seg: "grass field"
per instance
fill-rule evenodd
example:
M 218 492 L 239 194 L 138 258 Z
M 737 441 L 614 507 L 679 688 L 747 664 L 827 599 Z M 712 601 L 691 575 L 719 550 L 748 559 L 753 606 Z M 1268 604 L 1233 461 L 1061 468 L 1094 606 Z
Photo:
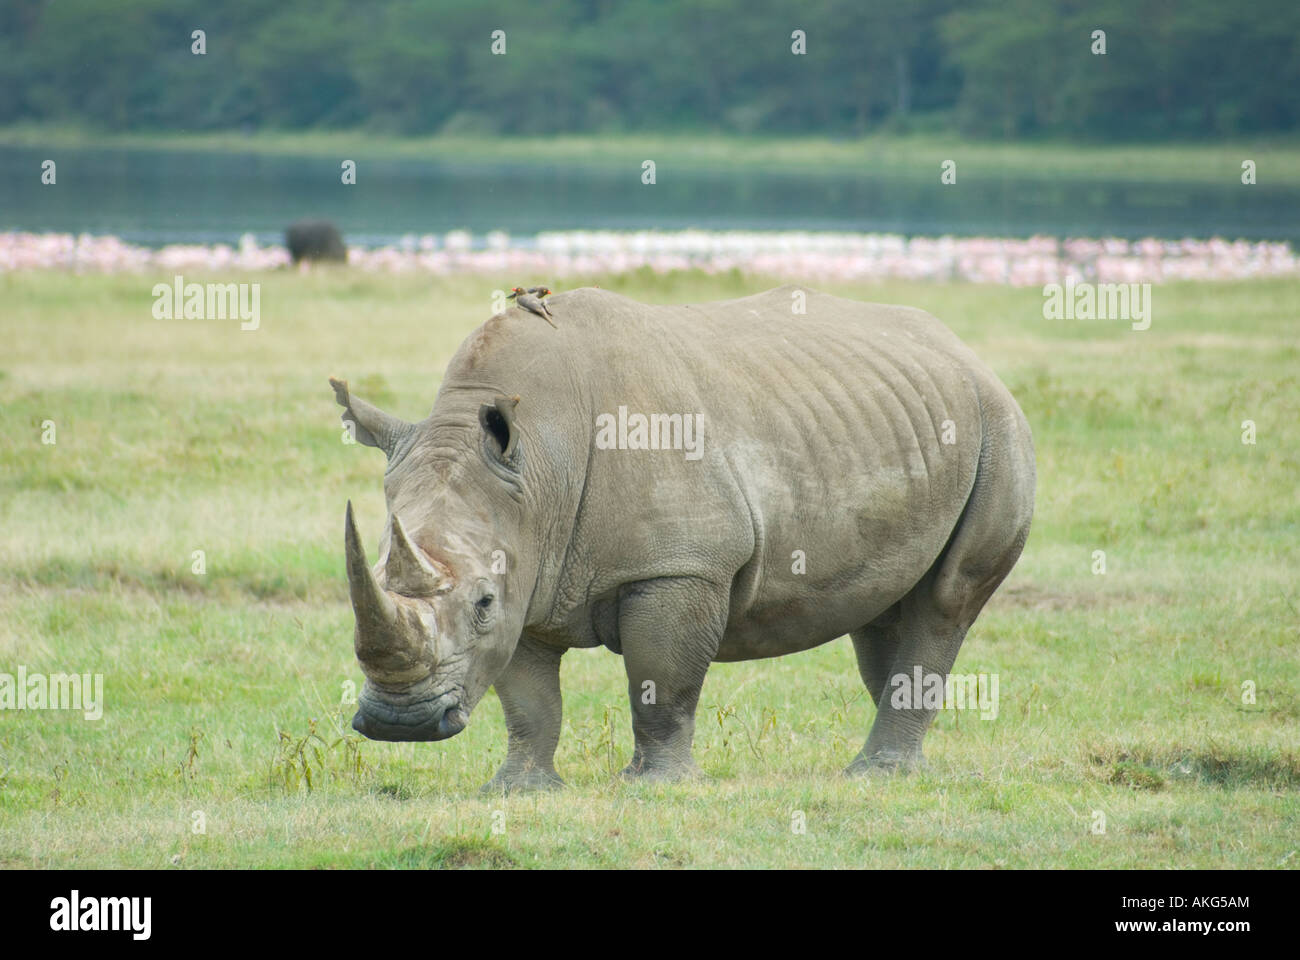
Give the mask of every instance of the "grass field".
M 261 329 L 242 333 L 237 321 L 156 321 L 150 313 L 153 276 L 0 275 L 0 671 L 103 673 L 104 718 L 55 711 L 0 712 L 0 866 L 783 867 L 1300 867 L 1300 493 L 1300 281 L 1156 286 L 1151 329 L 1134 333 L 1125 322 L 1044 320 L 1038 290 L 899 283 L 831 288 L 834 293 L 925 307 L 944 319 L 1006 380 L 1035 429 L 1040 478 L 1035 526 L 1021 562 L 969 635 L 955 669 L 999 675 L 999 716 L 943 712 L 925 741 L 930 767 L 911 776 L 848 781 L 839 774 L 863 743 L 873 715 L 846 639 L 786 659 L 714 666 L 701 697 L 695 754 L 708 780 L 671 786 L 620 783 L 612 776 L 630 757 L 630 724 L 621 659 L 606 651 L 573 651 L 564 658 L 565 728 L 556 765 L 571 787 L 561 794 L 479 798 L 506 747 L 500 705 L 489 692 L 463 735 L 441 744 L 379 744 L 352 735 L 342 692 L 359 681 L 342 558 L 343 503 L 352 497 L 372 556 L 384 517 L 381 454 L 343 443 L 327 374 L 348 376 L 358 393 L 411 420 L 427 414 L 445 364 L 465 334 L 489 315 L 491 289 L 521 278 L 457 279 L 285 273 L 242 278 L 261 281 Z M 686 275 L 598 278 L 603 285 L 655 303 L 730 297 L 771 286 L 759 277 Z M 1242 421 L 1255 421 L 1257 443 L 1242 443 Z M 193 573 L 193 551 L 205 551 L 206 573 Z M 1093 574 L 1096 550 L 1105 551 L 1106 574 Z M 41 443 L 49 419 L 58 442 Z
M 638 169 L 644 159 L 653 159 L 663 168 L 726 170 L 760 167 L 767 172 L 840 172 L 915 175 L 917 168 L 932 169 L 948 158 L 957 161 L 964 175 L 986 178 L 1103 180 L 1237 184 L 1240 180 L 1243 159 L 1254 160 L 1262 183 L 1300 185 L 1300 151 L 1294 138 L 1279 137 L 1186 143 L 1080 143 L 1073 141 L 978 141 L 936 133 L 880 133 L 860 138 L 772 137 L 719 134 L 600 134 L 539 137 L 463 136 L 398 137 L 361 130 L 174 133 L 112 133 L 45 124 L 0 126 L 0 146 L 66 148 L 81 147 L 357 157 L 398 157 L 461 163 L 562 165 L 566 168 L 628 166 Z

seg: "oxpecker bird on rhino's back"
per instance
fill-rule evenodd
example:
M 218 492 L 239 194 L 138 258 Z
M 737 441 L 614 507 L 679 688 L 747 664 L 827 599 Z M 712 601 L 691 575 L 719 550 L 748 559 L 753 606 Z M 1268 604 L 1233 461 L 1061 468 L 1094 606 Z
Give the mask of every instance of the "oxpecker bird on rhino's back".
M 846 300 L 787 286 L 735 301 L 653 307 L 595 288 L 552 295 L 564 322 L 554 331 L 516 310 L 494 316 L 468 336 L 446 370 L 430 415 L 413 423 L 383 412 L 331 381 L 358 442 L 384 450 L 387 513 L 376 564 L 370 565 L 350 504 L 344 521 L 346 566 L 356 623 L 354 647 L 366 679 L 353 727 L 378 740 L 441 740 L 461 732 L 490 686 L 503 704 L 508 753 L 488 789 L 511 790 L 560 785 L 552 760 L 561 731 L 560 659 L 569 648 L 604 646 L 625 660 L 635 744 L 625 776 L 676 778 L 697 774 L 691 750 L 697 701 L 710 663 L 782 656 L 849 635 L 876 713 L 864 745 L 847 772 L 905 769 L 921 761 L 922 738 L 942 701 L 920 692 L 943 687 L 967 630 L 1020 556 L 1034 509 L 1035 467 L 1031 433 L 1020 408 L 996 376 L 938 320 L 920 310 Z
M 514 299 L 517 305 L 543 318 L 553 327 L 555 326 L 549 309 L 542 299 L 550 293 L 549 289 L 542 287 L 535 287 L 526 289 L 515 286 L 506 299 Z

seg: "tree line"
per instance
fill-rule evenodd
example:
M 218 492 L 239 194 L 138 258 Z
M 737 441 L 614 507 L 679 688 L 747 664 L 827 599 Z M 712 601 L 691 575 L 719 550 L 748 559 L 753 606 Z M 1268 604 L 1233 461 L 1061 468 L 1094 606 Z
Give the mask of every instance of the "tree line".
M 1168 139 L 1295 131 L 1300 111 L 1300 6 L 1293 0 L 895 0 L 655 0 L 497 0 L 483 3 L 404 0 L 222 0 L 0 0 L 0 123 L 51 120 L 111 130 L 173 130 L 355 128 L 392 133 L 524 134 L 656 131 L 855 136 L 879 130 L 956 130 L 971 136 L 1011 138 L 1059 135 L 1100 139 Z

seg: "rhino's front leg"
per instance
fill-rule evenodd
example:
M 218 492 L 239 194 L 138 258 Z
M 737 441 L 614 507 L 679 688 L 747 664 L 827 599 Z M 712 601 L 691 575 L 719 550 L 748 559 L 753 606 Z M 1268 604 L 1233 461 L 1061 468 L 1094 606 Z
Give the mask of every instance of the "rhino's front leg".
M 666 578 L 634 583 L 622 589 L 619 602 L 619 637 L 628 677 L 635 747 L 633 758 L 622 774 L 669 781 L 701 775 L 691 755 L 697 703 L 707 670 L 719 646 L 727 618 L 728 598 L 725 588 L 694 578 Z
M 561 729 L 562 699 L 559 678 L 559 667 L 563 650 L 538 643 L 525 635 L 520 639 L 510 663 L 494 685 L 503 707 L 508 735 L 507 757 L 493 778 L 483 788 L 484 793 L 559 788 L 563 783 L 552 764 Z

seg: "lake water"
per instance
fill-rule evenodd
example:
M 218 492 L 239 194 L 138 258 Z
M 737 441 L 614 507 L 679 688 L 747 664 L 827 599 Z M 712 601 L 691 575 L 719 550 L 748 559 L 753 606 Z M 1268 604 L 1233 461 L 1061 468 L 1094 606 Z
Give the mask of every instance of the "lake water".
M 262 242 L 280 242 L 287 223 L 308 215 L 336 220 L 351 244 L 388 244 L 407 234 L 506 230 L 521 244 L 540 231 L 577 229 L 842 230 L 929 236 L 1094 236 L 1284 240 L 1300 247 L 1300 189 L 1265 185 L 1164 184 L 1145 182 L 959 178 L 958 186 L 940 186 L 937 173 L 905 178 L 860 174 L 672 171 L 661 165 L 655 186 L 642 185 L 639 166 L 626 172 L 541 166 L 391 159 L 361 161 L 356 186 L 342 186 L 338 161 L 325 158 L 133 150 L 0 148 L 0 230 L 113 234 L 145 246 L 177 242 L 233 242 L 250 231 Z M 57 186 L 40 183 L 41 161 L 57 160 Z

